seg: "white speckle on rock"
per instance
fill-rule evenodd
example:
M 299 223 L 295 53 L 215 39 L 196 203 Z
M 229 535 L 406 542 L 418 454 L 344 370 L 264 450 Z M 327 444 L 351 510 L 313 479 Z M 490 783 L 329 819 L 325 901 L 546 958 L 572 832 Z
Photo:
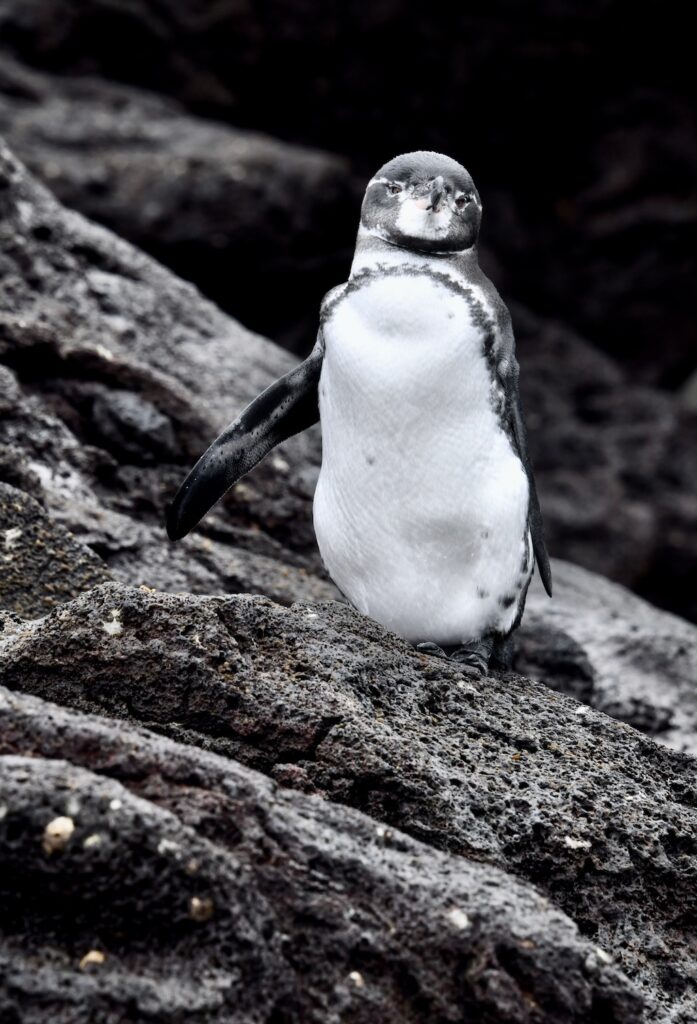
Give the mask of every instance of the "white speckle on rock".
M 591 709 L 586 705 L 581 704 L 576 708 L 574 709 L 574 713 L 580 715 L 587 714 Z
M 564 836 L 564 844 L 570 849 L 576 850 L 579 849 L 590 849 L 592 844 L 589 840 L 581 839 L 571 836 Z
M 4 548 L 6 552 L 12 551 L 16 546 L 23 532 L 20 527 L 12 527 L 4 531 Z
M 602 963 L 608 964 L 612 963 L 612 956 L 603 949 L 595 945 L 594 950 L 597 957 Z
M 115 798 L 110 801 L 109 806 L 110 810 L 117 811 L 121 809 L 122 805 L 122 800 Z
M 8 810 L 7 806 L 1 803 L 0 808 L 0 821 L 1 821 L 6 817 Z
M 103 841 L 102 835 L 97 833 L 93 833 L 85 838 L 83 842 L 83 848 L 88 849 L 97 847 L 101 845 Z
M 158 844 L 157 851 L 160 855 L 171 854 L 177 854 L 180 850 L 180 846 L 177 842 L 163 837 Z
M 457 930 L 461 931 L 469 927 L 470 921 L 468 916 L 464 911 L 459 908 L 453 908 L 447 912 L 446 916 L 451 925 L 453 925 Z
M 365 987 L 365 983 L 364 979 L 362 975 L 359 971 L 354 970 L 349 973 L 349 979 L 357 988 L 361 988 Z
M 102 622 L 102 629 L 110 636 L 116 636 L 123 632 L 123 628 L 120 616 L 120 611 L 117 609 L 111 609 L 111 619 Z
M 305 617 L 309 620 L 315 620 L 319 618 L 319 617 L 318 613 L 312 612 L 308 612 Z
M 80 804 L 79 800 L 75 795 L 71 795 L 66 802 L 66 814 L 71 817 L 75 818 L 78 814 L 80 809 Z
M 50 854 L 54 852 L 62 851 L 70 840 L 75 828 L 72 818 L 65 816 L 59 816 L 49 822 L 45 827 L 42 840 L 42 846 L 46 854 Z
M 271 458 L 271 463 L 275 469 L 282 473 L 287 474 L 290 470 L 290 466 L 288 462 L 279 455 L 276 455 Z

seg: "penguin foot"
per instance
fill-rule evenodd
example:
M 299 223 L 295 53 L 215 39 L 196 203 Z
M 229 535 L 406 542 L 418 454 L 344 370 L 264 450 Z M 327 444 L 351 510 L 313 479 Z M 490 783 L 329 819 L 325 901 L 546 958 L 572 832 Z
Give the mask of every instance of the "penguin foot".
M 452 660 L 477 670 L 482 676 L 487 674 L 494 644 L 494 639 L 493 635 L 475 641 L 471 641 L 457 648 L 450 656 Z
M 483 644 L 485 648 L 488 641 L 482 641 L 446 650 L 433 642 L 424 642 L 416 645 L 416 649 L 419 653 L 449 661 L 460 666 L 469 674 L 479 676 L 486 674 L 488 667 L 488 659 L 491 652 L 490 645 L 487 652 L 484 656 L 479 649 Z

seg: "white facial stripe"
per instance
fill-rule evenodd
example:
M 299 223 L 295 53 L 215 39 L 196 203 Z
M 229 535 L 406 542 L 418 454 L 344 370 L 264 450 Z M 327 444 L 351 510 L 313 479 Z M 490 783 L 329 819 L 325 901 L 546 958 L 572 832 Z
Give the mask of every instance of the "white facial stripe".
M 378 184 L 387 185 L 396 184 L 403 188 L 405 187 L 405 183 L 401 181 L 394 180 L 388 179 L 384 177 L 377 177 L 370 180 L 367 186 L 366 190 L 374 185 Z
M 428 240 L 443 238 L 448 235 L 453 215 L 449 205 L 444 205 L 437 213 L 419 206 L 413 198 L 407 196 L 401 204 L 396 223 L 397 228 L 408 237 L 430 239 Z

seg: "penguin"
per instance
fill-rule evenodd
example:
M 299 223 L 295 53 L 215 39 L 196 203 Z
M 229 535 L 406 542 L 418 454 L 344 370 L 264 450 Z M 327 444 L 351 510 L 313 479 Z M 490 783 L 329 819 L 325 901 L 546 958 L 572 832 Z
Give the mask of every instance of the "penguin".
M 185 536 L 221 496 L 282 440 L 321 421 L 322 459 L 312 514 L 319 550 L 328 573 L 351 605 L 411 642 L 422 653 L 451 660 L 476 674 L 511 665 L 511 637 L 520 623 L 535 563 L 549 597 L 552 593 L 551 573 L 519 396 L 519 372 L 510 313 L 479 265 L 477 247 L 483 205 L 470 174 L 457 161 L 438 153 L 419 151 L 399 156 L 385 164 L 367 184 L 350 276 L 323 299 L 317 341 L 308 358 L 257 397 L 207 450 L 184 481 L 167 513 L 167 530 L 172 541 Z

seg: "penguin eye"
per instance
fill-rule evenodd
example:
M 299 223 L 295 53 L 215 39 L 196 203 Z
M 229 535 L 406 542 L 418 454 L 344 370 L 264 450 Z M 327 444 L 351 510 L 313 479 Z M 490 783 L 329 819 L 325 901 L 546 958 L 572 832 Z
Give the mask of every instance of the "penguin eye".
M 461 194 L 455 201 L 455 205 L 460 209 L 464 208 L 468 203 L 472 201 L 473 197 L 471 194 Z
M 387 191 L 392 195 L 396 195 L 402 191 L 402 186 L 398 184 L 393 183 L 387 186 Z

